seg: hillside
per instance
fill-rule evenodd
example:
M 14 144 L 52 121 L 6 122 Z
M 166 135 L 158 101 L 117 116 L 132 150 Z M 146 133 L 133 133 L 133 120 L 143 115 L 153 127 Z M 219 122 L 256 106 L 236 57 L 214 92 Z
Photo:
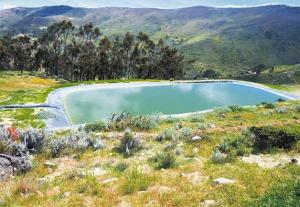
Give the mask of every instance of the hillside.
M 122 34 L 127 31 L 135 32 L 142 31 L 149 33 L 155 41 L 161 38 L 167 38 L 169 43 L 173 44 L 190 59 L 194 69 L 209 68 L 215 68 L 232 75 L 241 70 L 247 70 L 251 67 L 261 64 L 268 66 L 279 65 L 290 65 L 300 63 L 300 8 L 277 5 L 278 6 L 270 6 L 246 8 L 224 8 L 194 7 L 178 9 L 145 9 L 123 8 L 101 8 L 93 9 L 62 6 L 34 8 L 17 8 L 6 10 L 0 10 L 0 33 L 4 34 L 8 32 L 19 33 L 38 33 L 50 23 L 64 19 L 68 19 L 77 25 L 81 25 L 90 22 L 101 28 L 103 33 L 109 35 Z

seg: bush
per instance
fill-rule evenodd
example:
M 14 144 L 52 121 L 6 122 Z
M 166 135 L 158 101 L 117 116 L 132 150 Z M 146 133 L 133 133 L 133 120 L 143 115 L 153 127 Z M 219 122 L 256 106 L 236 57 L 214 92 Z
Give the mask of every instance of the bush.
M 162 141 L 167 140 L 171 141 L 169 140 L 175 140 L 176 138 L 176 133 L 174 129 L 172 128 L 168 128 L 166 129 L 156 137 L 156 140 L 161 142 Z
M 135 168 L 131 170 L 126 177 L 126 178 L 125 182 L 123 186 L 121 186 L 122 189 L 125 194 L 130 194 L 139 191 L 143 191 L 147 190 L 147 189 L 150 184 L 150 179 L 142 173 L 136 168 Z
M 225 163 L 229 161 L 228 158 L 228 156 L 226 154 L 222 153 L 217 149 L 215 149 L 212 156 L 212 162 L 216 164 L 220 164 Z
M 280 128 L 269 126 L 264 126 L 262 127 L 252 127 L 249 129 L 250 135 L 253 140 L 254 147 L 260 150 L 264 150 L 270 148 L 290 149 L 300 138 L 300 134 L 299 130 L 295 129 L 290 129 Z
M 241 156 L 248 155 L 250 154 L 252 149 L 252 145 L 248 138 L 246 137 L 235 137 L 233 138 L 229 138 L 222 140 L 222 142 L 218 145 L 214 151 L 212 158 L 213 162 L 216 163 L 222 163 L 234 160 L 237 156 Z
M 160 153 L 151 158 L 150 159 L 149 161 L 155 164 L 156 169 L 166 169 L 174 167 L 176 162 L 176 157 L 174 153 L 170 151 L 165 152 L 161 153 Z
M 235 113 L 236 112 L 240 112 L 244 109 L 238 105 L 233 105 L 228 107 L 231 111 Z
M 121 140 L 120 144 L 117 148 L 117 151 L 127 157 L 130 156 L 131 156 L 136 152 L 140 150 L 141 150 L 142 147 L 140 142 L 141 141 L 136 138 L 134 138 L 132 133 L 128 130 L 126 131 L 125 132 L 123 138 Z
M 288 108 L 286 107 L 281 107 L 276 109 L 276 113 L 283 114 L 289 113 L 288 112 Z
M 186 141 L 190 141 L 192 137 L 192 133 L 193 133 L 192 129 L 188 128 L 183 128 L 180 130 L 180 135 L 178 136 Z
M 122 131 L 128 128 L 146 131 L 153 129 L 158 125 L 159 121 L 159 120 L 158 116 L 134 116 L 130 113 L 122 113 L 120 114 L 113 114 L 108 123 L 108 129 L 113 130 Z
M 264 207 L 286 207 L 299 206 L 300 194 L 300 181 L 298 180 L 285 180 L 279 182 L 272 186 L 270 190 L 269 190 L 263 195 L 258 199 L 246 206 L 257 207 L 257 206 Z
M 300 113 L 300 105 L 299 105 L 295 107 L 296 112 Z
M 53 136 L 49 138 L 46 149 L 50 154 L 52 157 L 56 157 L 60 155 L 61 153 L 71 151 L 81 152 L 90 148 L 94 150 L 96 150 L 100 149 L 104 147 L 104 145 L 103 141 L 99 138 L 94 138 L 92 137 L 88 134 L 83 131 L 71 131 L 69 134 L 58 138 L 54 137 Z
M 271 103 L 263 102 L 261 104 L 264 108 L 269 109 L 274 109 L 275 107 L 275 105 Z
M 127 163 L 120 163 L 115 166 L 115 170 L 120 171 L 118 172 L 123 172 L 129 167 Z
M 197 126 L 198 129 L 202 130 L 206 130 L 208 127 L 208 125 L 204 123 L 199 123 Z
M 85 125 L 84 129 L 87 133 L 92 132 L 100 132 L 105 130 L 106 128 L 106 124 L 104 122 L 100 121 L 100 122 L 88 124 Z

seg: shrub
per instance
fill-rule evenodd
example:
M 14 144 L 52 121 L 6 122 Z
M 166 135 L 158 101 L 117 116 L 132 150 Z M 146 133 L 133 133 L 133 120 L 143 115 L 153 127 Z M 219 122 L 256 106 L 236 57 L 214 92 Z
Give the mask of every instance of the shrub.
M 125 132 L 123 138 L 121 140 L 120 144 L 117 149 L 119 153 L 120 153 L 127 157 L 132 155 L 136 152 L 140 150 L 141 150 L 142 147 L 140 142 L 141 141 L 136 138 L 134 138 L 132 133 L 128 130 L 126 131 Z
M 214 163 L 222 163 L 234 160 L 237 156 L 242 156 L 250 154 L 252 145 L 248 138 L 244 136 L 242 137 L 237 137 L 224 139 L 215 149 L 213 154 L 212 159 Z
M 300 113 L 300 105 L 299 105 L 295 107 L 296 112 Z
M 172 128 L 168 128 L 166 129 L 156 137 L 156 140 L 162 142 L 160 141 L 169 140 L 175 140 L 176 138 L 176 133 L 174 129 Z
M 176 157 L 174 153 L 170 151 L 165 151 L 167 152 L 160 153 L 151 158 L 150 159 L 149 161 L 155 164 L 156 169 L 165 169 L 174 167 L 176 162 Z
M 277 148 L 290 149 L 300 138 L 300 134 L 299 130 L 295 129 L 290 129 L 280 128 L 269 126 L 265 126 L 261 127 L 251 127 L 249 130 L 251 138 L 253 139 L 254 147 L 260 150 L 262 150 L 270 148 Z
M 192 137 L 192 133 L 193 133 L 192 129 L 188 128 L 182 128 L 180 131 L 180 136 L 179 134 L 180 138 L 181 138 L 185 140 L 186 141 L 190 141 Z
M 199 123 L 197 126 L 198 129 L 202 130 L 206 130 L 208 127 L 208 125 L 204 123 Z
M 123 172 L 129 167 L 128 164 L 123 162 L 124 163 L 120 163 L 115 166 L 115 169 L 120 172 Z
M 116 130 L 120 131 L 124 130 L 128 128 L 146 131 L 153 129 L 158 125 L 159 121 L 159 117 L 157 116 L 134 116 L 130 113 L 122 113 L 120 114 L 113 114 L 108 123 L 108 128 L 111 130 Z
M 85 125 L 84 129 L 87 133 L 92 132 L 100 132 L 106 129 L 106 124 L 104 122 L 100 121 L 100 122 L 88 124 Z
M 234 105 L 227 107 L 233 112 L 240 112 L 244 109 L 238 105 Z
M 274 109 L 275 107 L 275 105 L 271 103 L 263 102 L 261 104 L 264 108 L 269 109 Z
M 125 194 L 130 194 L 139 191 L 143 191 L 147 190 L 147 189 L 150 184 L 150 180 L 147 176 L 142 173 L 136 168 L 134 168 L 127 174 L 125 182 L 123 186 L 121 186 L 122 189 Z
M 215 149 L 212 156 L 212 162 L 216 164 L 220 164 L 225 163 L 228 161 L 228 156 L 226 154 L 222 153 L 217 149 Z
M 246 206 L 255 207 L 259 206 L 262 207 L 279 207 L 299 206 L 300 192 L 300 181 L 298 180 L 284 180 L 272 185 L 272 187 L 266 193 L 256 200 L 252 202 L 248 205 Z
M 63 136 L 59 138 L 54 137 L 50 137 L 47 144 L 47 150 L 50 154 L 52 157 L 56 157 L 60 155 L 61 153 L 71 151 L 77 151 L 81 152 L 90 148 L 94 150 L 96 150 L 100 149 L 104 147 L 104 145 L 103 141 L 99 138 L 95 138 L 91 137 L 92 136 L 88 134 L 83 131 L 72 131 L 67 135 Z
M 289 113 L 288 112 L 288 108 L 286 107 L 281 107 L 276 109 L 276 113 L 283 114 Z

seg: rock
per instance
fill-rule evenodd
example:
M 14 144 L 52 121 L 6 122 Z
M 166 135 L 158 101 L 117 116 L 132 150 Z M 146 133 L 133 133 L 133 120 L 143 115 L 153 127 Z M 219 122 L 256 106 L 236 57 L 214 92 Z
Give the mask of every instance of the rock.
M 149 165 L 146 164 L 138 166 L 138 170 L 144 174 L 150 174 L 152 171 L 152 169 Z
M 176 155 L 180 155 L 184 153 L 184 151 L 183 147 L 177 147 L 175 150 Z
M 116 206 L 118 207 L 131 207 L 133 206 L 129 203 L 125 201 L 123 201 Z
M 108 179 L 105 180 L 101 182 L 104 184 L 106 184 L 118 181 L 118 178 L 112 178 Z
M 148 190 L 149 192 L 158 193 L 169 193 L 175 191 L 175 189 L 173 188 L 168 187 L 164 186 L 151 186 L 153 187 L 149 187 Z
M 210 124 L 212 123 L 208 124 L 208 128 L 209 128 L 213 129 L 217 127 L 216 126 L 215 124 Z
M 218 178 L 214 180 L 213 183 L 215 185 L 219 185 L 224 184 L 222 185 L 230 184 L 234 184 L 235 182 L 236 181 L 225 178 Z
M 51 168 L 55 168 L 57 165 L 54 163 L 49 161 L 45 161 L 44 165 L 47 167 Z
M 199 172 L 193 172 L 195 173 L 186 174 L 182 173 L 181 176 L 187 179 L 188 181 L 189 182 L 195 185 L 201 184 L 202 183 L 208 180 L 210 178 L 207 176 L 201 176 Z
M 71 194 L 71 192 L 66 192 L 62 195 L 65 197 L 69 197 Z
M 89 174 L 90 173 L 95 176 L 102 176 L 107 174 L 107 171 L 102 169 L 103 168 L 98 168 L 100 167 L 89 170 Z
M 192 141 L 201 141 L 203 139 L 199 136 L 194 136 L 192 139 Z
M 192 153 L 194 154 L 192 155 L 197 155 L 199 152 L 199 148 L 193 148 Z
M 52 189 L 47 191 L 46 194 L 48 196 L 52 196 L 60 194 L 61 191 L 60 190 L 59 186 L 57 186 Z
M 205 200 L 204 202 L 200 203 L 200 206 L 207 207 L 213 206 L 217 205 L 217 202 L 214 200 Z
M 257 164 L 259 167 L 268 169 L 277 167 L 284 166 L 291 163 L 293 164 L 300 165 L 299 160 L 300 160 L 300 156 L 291 157 L 287 155 L 252 155 L 251 153 L 251 155 L 243 157 L 242 156 L 242 161 L 246 163 L 253 164 Z

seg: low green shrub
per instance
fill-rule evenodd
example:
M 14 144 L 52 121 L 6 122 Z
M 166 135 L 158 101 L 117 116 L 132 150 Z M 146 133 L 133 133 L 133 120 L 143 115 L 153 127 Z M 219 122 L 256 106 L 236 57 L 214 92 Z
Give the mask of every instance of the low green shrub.
M 290 149 L 300 138 L 300 133 L 299 129 L 292 127 L 294 128 L 287 128 L 268 126 L 264 126 L 262 127 L 252 127 L 249 129 L 250 135 L 253 140 L 254 147 L 260 150 L 264 150 L 270 148 Z
M 186 128 L 182 128 L 179 133 L 179 138 L 184 139 L 186 141 L 190 141 L 192 138 L 193 133 L 192 129 L 188 128 L 184 127 Z
M 299 113 L 300 113 L 300 105 L 297 105 L 295 108 L 296 112 Z
M 157 154 L 151 158 L 150 157 L 149 161 L 154 164 L 156 169 L 166 169 L 174 167 L 176 163 L 176 155 L 171 151 L 167 151 L 162 153 Z
M 205 123 L 198 123 L 197 126 L 198 129 L 202 130 L 206 130 L 208 127 L 209 126 Z
M 136 152 L 142 149 L 141 142 L 136 138 L 134 138 L 132 133 L 128 130 L 126 130 L 123 137 L 120 142 L 119 146 L 117 147 L 117 151 L 121 154 L 122 154 L 126 157 L 131 156 Z
M 288 107 L 282 106 L 284 107 L 280 107 L 275 109 L 276 113 L 280 114 L 284 114 L 288 113 L 289 110 Z
M 272 103 L 262 102 L 260 105 L 267 109 L 274 109 L 275 107 L 276 106 Z
M 105 123 L 101 121 L 100 122 L 87 124 L 85 125 L 84 129 L 87 133 L 94 132 L 100 132 L 106 130 L 107 127 Z
M 213 152 L 212 158 L 212 162 L 216 164 L 222 164 L 227 162 L 230 161 L 228 157 L 225 153 L 222 153 L 218 150 L 220 149 L 215 149 Z
M 160 142 L 166 140 L 170 141 L 171 140 L 175 140 L 176 138 L 176 133 L 174 129 L 172 128 L 166 128 L 168 129 L 164 129 L 164 131 L 158 135 L 157 134 L 156 140 Z
M 238 105 L 233 105 L 228 107 L 231 111 L 235 113 L 236 112 L 240 112 L 244 109 Z
M 115 166 L 115 170 L 119 172 L 123 172 L 130 166 L 126 163 L 122 162 L 123 163 L 120 163 Z
M 136 168 L 134 168 L 127 174 L 125 178 L 125 182 L 121 187 L 121 188 L 125 195 L 126 194 L 131 194 L 135 192 L 142 191 L 146 191 L 150 184 L 150 178 L 141 172 Z
M 121 113 L 119 114 L 113 114 L 109 121 L 107 126 L 109 130 L 113 130 L 122 131 L 127 129 L 128 128 L 144 131 L 148 131 L 153 129 L 158 126 L 159 120 L 159 116 L 134 116 L 130 113 Z
M 214 151 L 212 158 L 213 162 L 217 163 L 221 163 L 228 162 L 233 160 L 238 156 L 250 155 L 252 149 L 252 145 L 249 139 L 245 136 L 238 136 L 240 137 L 227 138 L 223 140 L 222 141 L 216 148 Z
M 300 181 L 298 180 L 283 180 L 285 181 L 280 181 L 280 182 L 273 185 L 266 193 L 256 200 L 251 202 L 246 206 L 253 207 L 258 207 L 256 206 L 265 207 L 294 207 L 299 206 L 300 196 Z

